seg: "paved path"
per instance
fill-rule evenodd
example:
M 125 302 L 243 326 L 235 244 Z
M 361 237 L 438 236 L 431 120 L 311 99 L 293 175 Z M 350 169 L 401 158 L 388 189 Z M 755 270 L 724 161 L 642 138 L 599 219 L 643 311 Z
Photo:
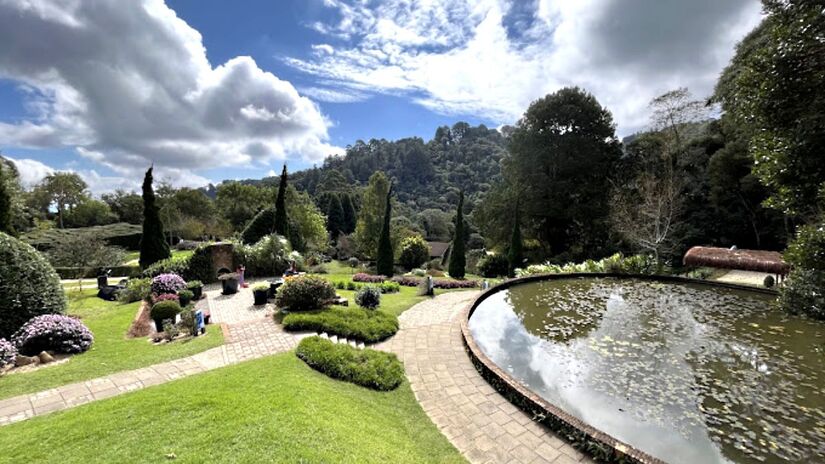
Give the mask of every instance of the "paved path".
M 587 458 L 547 428 L 531 420 L 529 416 L 513 405 L 491 387 L 477 372 L 465 351 L 461 334 L 459 317 L 463 309 L 479 292 L 452 292 L 418 304 L 400 315 L 401 330 L 391 339 L 374 347 L 397 353 L 404 362 L 406 373 L 416 397 L 430 418 L 459 451 L 472 463 L 564 463 L 591 462 Z
M 290 350 L 296 346 L 300 336 L 287 333 L 268 316 L 272 309 L 270 305 L 263 309 L 254 309 L 251 290 L 245 289 L 231 297 L 222 297 L 218 288 L 212 287 L 206 292 L 215 324 L 210 326 L 210 330 L 221 330 L 220 322 L 226 324 L 225 344 L 188 357 L 134 370 L 116 373 L 100 378 L 75 383 L 44 391 L 0 400 L 0 426 L 117 395 L 170 381 L 243 361 Z

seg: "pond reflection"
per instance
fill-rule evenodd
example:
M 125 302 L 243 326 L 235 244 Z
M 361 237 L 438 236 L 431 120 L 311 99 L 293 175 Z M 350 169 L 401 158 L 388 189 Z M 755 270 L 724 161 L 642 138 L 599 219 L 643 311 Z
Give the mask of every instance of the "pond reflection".
M 825 324 L 787 315 L 775 308 L 770 296 L 704 285 L 653 282 L 630 279 L 586 279 L 557 280 L 523 284 L 493 294 L 479 305 L 468 323 L 475 340 L 488 357 L 533 391 L 592 426 L 664 460 L 675 463 L 825 462 L 825 393 L 821 392 L 825 355 Z

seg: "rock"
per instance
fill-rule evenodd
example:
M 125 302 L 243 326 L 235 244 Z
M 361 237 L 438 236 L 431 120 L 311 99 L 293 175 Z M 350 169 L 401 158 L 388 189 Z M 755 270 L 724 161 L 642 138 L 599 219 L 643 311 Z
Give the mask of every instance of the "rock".
M 48 363 L 53 362 L 56 360 L 55 359 L 52 355 L 45 351 L 42 351 L 38 356 L 39 359 L 41 364 L 45 364 Z
M 40 360 L 38 356 L 29 357 L 31 356 L 18 355 L 15 361 L 15 365 L 18 367 L 35 364 L 39 364 Z

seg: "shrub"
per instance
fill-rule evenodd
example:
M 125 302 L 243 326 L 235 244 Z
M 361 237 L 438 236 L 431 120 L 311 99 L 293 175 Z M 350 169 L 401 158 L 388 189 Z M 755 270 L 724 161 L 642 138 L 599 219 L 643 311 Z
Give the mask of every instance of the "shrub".
M 346 282 L 342 281 L 336 281 L 334 284 L 335 288 L 340 290 L 344 290 L 346 287 Z
M 379 288 L 380 288 L 381 293 L 387 294 L 392 293 L 396 293 L 400 291 L 400 286 L 398 282 L 391 281 L 387 281 L 380 284 Z
M 326 266 L 322 264 L 318 264 L 311 267 L 309 272 L 315 274 L 328 274 L 328 270 Z
M 187 289 L 183 289 L 178 292 L 179 301 L 182 307 L 186 307 L 194 298 L 194 293 Z
M 425 279 L 408 276 L 396 276 L 391 280 L 401 286 L 414 287 Z
M 348 266 L 354 269 L 358 267 L 360 263 L 357 257 L 350 257 L 347 261 Z
M 203 288 L 203 283 L 199 280 L 193 280 L 187 282 L 187 289 L 191 290 L 199 288 Z
M 371 286 L 365 286 L 358 291 L 355 296 L 355 301 L 360 307 L 368 309 L 376 309 L 380 305 L 381 293 L 381 289 Z
M 303 339 L 299 344 L 296 350 L 296 355 L 311 367 L 333 378 L 353 383 L 369 388 L 384 391 L 395 389 L 404 379 L 404 369 L 396 355 L 370 349 L 360 350 L 347 345 L 335 344 L 330 341 L 315 336 Z
M 275 208 L 267 208 L 258 213 L 250 222 L 242 232 L 241 237 L 244 244 L 253 244 L 258 242 L 264 237 L 271 234 L 275 231 Z
M 167 274 L 175 274 L 179 276 L 186 275 L 190 272 L 189 271 L 191 256 L 175 256 L 155 262 L 155 263 L 147 267 L 143 272 L 143 276 L 153 278 L 160 275 Z
M 346 285 L 346 289 L 349 290 L 354 291 L 352 290 L 357 290 L 358 286 L 355 282 L 349 281 Z
M 54 314 L 36 316 L 25 324 L 13 335 L 12 339 L 20 353 L 29 356 L 36 355 L 43 351 L 50 351 L 69 354 L 85 352 L 91 347 L 94 337 L 87 327 L 78 319 L 64 315 Z
M 434 279 L 433 284 L 434 288 L 445 289 L 465 289 L 476 288 L 479 286 L 479 282 L 474 280 L 463 280 L 441 279 Z
M 430 250 L 429 245 L 421 236 L 415 235 L 403 239 L 401 243 L 401 251 L 399 259 L 399 263 L 407 270 L 409 270 L 420 266 L 427 262 L 429 258 Z
M 293 253 L 287 239 L 279 235 L 271 234 L 263 237 L 252 246 L 241 246 L 244 257 L 243 262 L 246 267 L 245 275 L 262 277 L 273 276 L 281 276 L 290 266 L 290 261 L 295 260 L 296 264 L 303 261 L 299 253 L 296 257 Z
M 348 308 L 334 307 L 326 310 L 308 313 L 292 314 L 285 316 L 282 322 L 285 329 L 291 331 L 302 331 L 307 330 L 319 332 L 325 332 L 330 334 L 371 343 L 379 342 L 395 334 L 399 328 L 397 316 L 381 311 L 373 311 L 360 308 Z
M 66 310 L 66 299 L 58 276 L 49 263 L 42 255 L 29 245 L 0 231 L 0 337 L 8 337 L 36 315 L 62 313 Z
M 526 268 L 517 270 L 517 277 L 539 274 L 591 273 L 597 273 L 604 272 L 626 274 L 654 274 L 658 272 L 658 267 L 655 261 L 652 257 L 641 255 L 637 255 L 626 257 L 620 254 L 616 254 L 598 261 L 590 260 L 580 263 L 569 263 L 562 265 L 548 263 L 537 265 L 531 265 Z
M 426 276 L 426 271 L 422 269 L 418 268 L 419 269 L 415 269 L 411 270 L 411 273 L 415 276 L 422 277 Z
M 825 272 L 825 222 L 817 224 L 811 224 L 799 228 L 795 238 L 789 245 L 784 254 L 784 259 L 795 268 L 821 272 Z
M 204 244 L 197 247 L 188 259 L 188 269 L 182 274 L 178 274 L 188 281 L 195 280 L 205 282 L 215 282 L 217 279 L 212 267 L 212 253 L 208 244 Z
M 146 299 L 151 295 L 151 279 L 147 278 L 139 278 L 137 279 L 129 279 L 126 284 L 125 288 L 118 292 L 118 300 L 123 303 L 129 303 Z
M 175 318 L 182 310 L 181 305 L 176 301 L 168 300 L 166 301 L 161 301 L 153 305 L 150 312 L 151 319 L 157 321 L 174 320 Z
M 482 276 L 490 278 L 504 276 L 508 273 L 509 262 L 506 256 L 502 254 L 491 254 L 493 255 L 488 255 L 482 258 L 478 264 L 478 271 Z
M 14 364 L 18 353 L 16 348 L 13 343 L 10 342 L 3 338 L 0 338 L 0 369 L 1 369 L 9 365 Z
M 358 273 L 352 276 L 352 282 L 375 283 L 379 283 L 383 282 L 389 278 L 382 275 L 374 275 L 363 273 Z
M 780 290 L 779 301 L 780 306 L 790 313 L 795 314 L 803 313 L 816 319 L 825 319 L 825 272 L 820 272 L 802 269 L 793 269 Z
M 178 274 L 160 274 L 152 279 L 151 288 L 152 293 L 156 294 L 173 293 L 186 288 L 186 283 Z
M 172 301 L 180 303 L 180 299 L 179 295 L 175 294 L 163 293 L 165 294 L 156 294 L 152 295 L 152 303 L 155 304 L 165 301 Z
M 317 309 L 325 305 L 327 302 L 335 297 L 335 291 L 330 282 L 322 278 L 313 276 L 298 276 L 287 280 L 279 289 L 276 299 L 276 304 L 282 308 L 287 308 L 291 311 L 303 311 Z
M 167 320 L 163 324 L 163 338 L 169 341 L 173 340 L 175 338 L 179 335 L 180 331 L 177 325 L 171 321 Z
M 178 325 L 180 331 L 186 334 L 191 335 L 197 335 L 197 330 L 195 314 L 194 310 L 184 309 L 180 314 L 180 321 Z

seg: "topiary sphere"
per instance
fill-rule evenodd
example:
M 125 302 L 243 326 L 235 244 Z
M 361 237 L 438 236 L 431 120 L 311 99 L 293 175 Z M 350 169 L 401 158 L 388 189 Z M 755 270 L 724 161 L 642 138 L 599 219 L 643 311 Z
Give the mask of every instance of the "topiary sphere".
M 58 276 L 50 264 L 42 255 L 29 245 L 4 233 L 0 233 L 0 295 L 0 337 L 9 337 L 29 320 L 39 315 L 61 313 L 65 312 L 67 304 L 64 292 Z

